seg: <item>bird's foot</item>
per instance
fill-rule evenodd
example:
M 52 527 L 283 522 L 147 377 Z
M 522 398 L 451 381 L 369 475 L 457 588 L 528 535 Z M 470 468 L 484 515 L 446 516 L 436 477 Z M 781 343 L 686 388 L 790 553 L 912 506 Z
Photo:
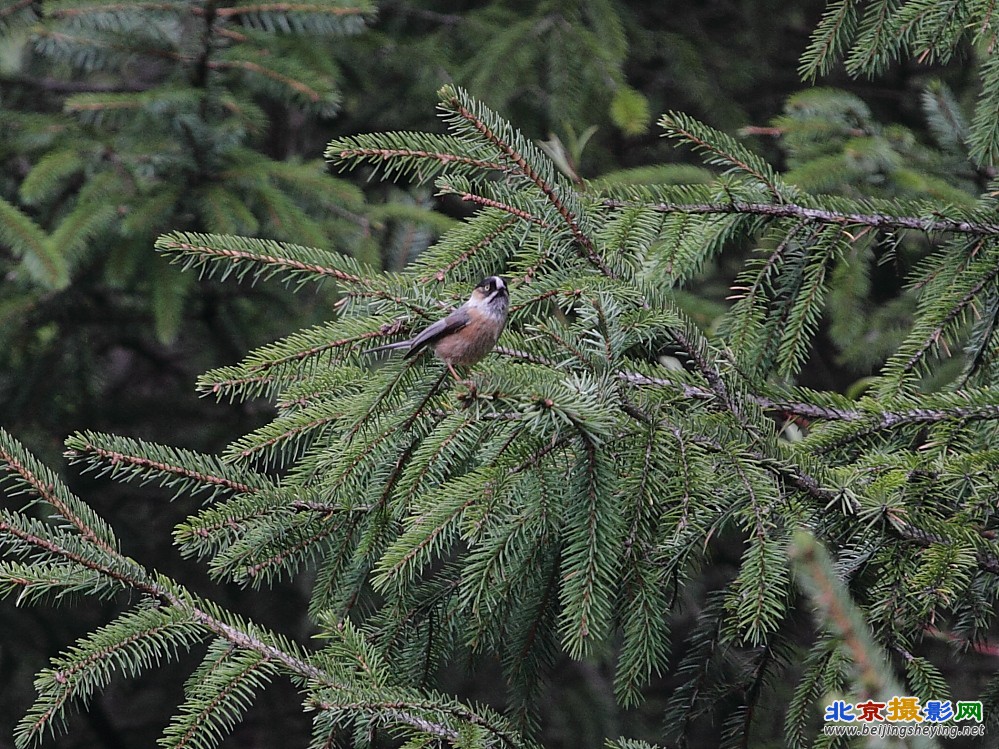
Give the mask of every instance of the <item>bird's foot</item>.
M 471 380 L 459 380 L 459 383 L 463 385 L 467 388 L 467 392 L 459 393 L 457 397 L 461 400 L 471 401 L 478 399 L 478 391 L 475 382 Z

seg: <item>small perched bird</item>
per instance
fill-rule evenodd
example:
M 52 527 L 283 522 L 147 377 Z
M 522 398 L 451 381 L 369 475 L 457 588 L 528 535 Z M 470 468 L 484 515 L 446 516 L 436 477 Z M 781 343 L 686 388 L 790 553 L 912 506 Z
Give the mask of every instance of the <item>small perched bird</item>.
M 367 353 L 400 348 L 409 348 L 404 358 L 414 357 L 430 345 L 457 381 L 462 382 L 455 370 L 454 365 L 470 366 L 478 362 L 493 349 L 505 325 L 509 307 L 509 297 L 505 281 L 500 276 L 489 276 L 478 284 L 467 301 L 444 318 L 432 324 L 411 339 L 373 348 Z

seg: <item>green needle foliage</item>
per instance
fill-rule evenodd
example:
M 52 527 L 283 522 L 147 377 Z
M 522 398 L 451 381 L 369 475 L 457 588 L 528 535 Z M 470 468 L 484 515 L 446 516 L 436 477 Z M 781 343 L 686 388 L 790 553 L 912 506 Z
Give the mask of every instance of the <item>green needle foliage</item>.
M 999 66 L 993 53 L 997 39 L 989 3 L 982 2 L 910 0 L 906 2 L 895 0 L 831 0 L 801 59 L 800 71 L 805 78 L 813 78 L 829 71 L 834 64 L 842 62 L 850 76 L 881 75 L 891 63 L 901 60 L 912 60 L 919 63 L 946 62 L 959 55 L 969 55 L 977 60 L 981 86 L 971 124 L 966 137 L 974 160 L 980 165 L 993 164 L 999 155 L 999 122 L 995 116 L 999 101 Z
M 184 2 L 162 3 L 6 3 L 3 15 L 7 45 L 23 56 L 22 70 L 0 111 L 7 132 L 2 157 L 26 159 L 30 165 L 14 198 L 51 228 L 39 237 L 29 218 L 4 223 L 8 242 L 27 266 L 26 277 L 49 288 L 63 288 L 86 259 L 80 256 L 86 245 L 112 243 L 117 280 L 139 272 L 136 251 L 166 227 L 186 226 L 203 230 L 293 236 L 319 244 L 341 240 L 358 229 L 348 219 L 359 198 L 353 188 L 323 177 L 320 165 L 282 162 L 260 147 L 272 124 L 267 108 L 287 107 L 311 116 L 329 116 L 337 110 L 337 68 L 312 51 L 317 40 L 359 32 L 372 11 L 364 5 L 325 1 L 292 5 Z M 157 324 L 163 337 L 172 336 L 184 298 L 175 288 L 157 309 Z M 189 285 L 192 279 L 163 270 L 158 287 Z M 24 112 L 24 98 L 35 95 L 37 112 Z M 340 221 L 312 217 L 333 208 Z M 73 75 L 88 75 L 86 82 L 74 83 Z
M 215 746 L 271 680 L 287 677 L 300 691 L 313 723 L 313 744 L 436 746 L 532 746 L 547 678 L 558 658 L 597 660 L 613 669 L 617 701 L 637 706 L 656 677 L 669 673 L 676 685 L 665 707 L 666 732 L 680 741 L 708 718 L 721 727 L 724 745 L 771 737 L 762 716 L 782 716 L 788 745 L 811 745 L 828 694 L 868 695 L 889 688 L 924 698 L 951 699 L 937 639 L 955 644 L 950 658 L 969 657 L 994 625 L 999 561 L 995 507 L 997 396 L 995 323 L 999 312 L 999 229 L 994 190 L 957 204 L 927 197 L 847 197 L 798 186 L 742 143 L 683 114 L 669 112 L 659 122 L 669 140 L 698 152 L 716 179 L 678 186 L 576 185 L 512 125 L 458 88 L 444 87 L 439 108 L 448 134 L 377 133 L 333 140 L 326 151 L 332 165 L 430 185 L 478 210 L 400 273 L 388 274 L 340 254 L 278 241 L 180 230 L 158 238 L 161 254 L 199 274 L 334 280 L 343 295 L 335 318 L 253 351 L 241 363 L 204 374 L 199 389 L 227 401 L 269 398 L 277 410 L 271 422 L 235 439 L 219 458 L 96 432 L 76 434 L 66 443 L 73 461 L 121 480 L 152 481 L 211 500 L 176 528 L 176 544 L 220 580 L 261 589 L 295 579 L 309 585 L 316 643 L 297 643 L 224 610 L 120 555 L 112 532 L 4 434 L 0 447 L 12 492 L 28 494 L 27 508 L 4 510 L 0 530 L 10 559 L 0 570 L 0 590 L 26 600 L 82 592 L 131 591 L 131 609 L 66 652 L 39 679 L 39 699 L 16 737 L 24 747 L 58 724 L 70 695 L 89 695 L 115 672 L 133 673 L 208 641 L 163 745 Z M 904 279 L 915 301 L 898 342 L 856 398 L 807 386 L 806 369 L 821 352 L 823 319 L 859 247 L 875 256 L 893 251 L 900 235 L 919 235 L 930 249 Z M 495 272 L 509 279 L 513 306 L 499 347 L 457 385 L 433 357 L 372 356 L 371 348 L 406 338 L 464 299 L 480 277 Z M 746 244 L 751 247 L 729 308 L 710 330 L 698 327 L 683 309 L 684 294 L 706 267 Z M 508 691 L 507 715 L 464 703 L 437 690 L 445 668 L 499 663 Z M 611 746 L 645 746 L 627 738 Z
M 294 140 L 337 113 L 340 70 L 320 48 L 361 31 L 374 12 L 369 4 L 319 0 L 305 3 L 173 2 L 34 2 L 0 1 L 0 44 L 5 66 L 0 72 L 0 274 L 3 278 L 0 306 L 0 402 L 12 416 L 31 415 L 33 402 L 70 399 L 65 389 L 56 396 L 39 383 L 57 380 L 38 373 L 60 371 L 62 381 L 80 381 L 69 404 L 53 410 L 51 430 L 63 430 L 65 412 L 88 402 L 105 375 L 107 350 L 134 352 L 134 358 L 172 359 L 168 346 L 197 319 L 208 320 L 201 347 L 230 346 L 240 351 L 258 323 L 250 310 L 206 292 L 208 288 L 147 251 L 157 234 L 174 229 L 259 235 L 338 247 L 361 254 L 371 249 L 360 189 L 329 177 L 321 160 L 289 159 Z M 154 335 L 137 336 L 134 322 L 143 321 Z

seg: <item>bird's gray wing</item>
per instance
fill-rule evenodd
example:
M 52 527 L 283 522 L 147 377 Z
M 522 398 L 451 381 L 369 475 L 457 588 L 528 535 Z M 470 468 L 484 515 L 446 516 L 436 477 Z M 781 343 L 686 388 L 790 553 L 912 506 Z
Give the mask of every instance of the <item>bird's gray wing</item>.
M 427 346 L 431 345 L 444 336 L 460 330 L 468 324 L 469 318 L 467 310 L 460 306 L 446 317 L 429 326 L 412 339 L 409 350 L 403 358 L 409 358 L 417 354 Z

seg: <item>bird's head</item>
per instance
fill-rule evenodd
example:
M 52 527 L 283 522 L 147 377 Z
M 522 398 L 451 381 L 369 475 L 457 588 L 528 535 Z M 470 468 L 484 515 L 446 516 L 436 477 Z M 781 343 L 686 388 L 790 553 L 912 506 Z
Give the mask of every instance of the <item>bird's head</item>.
M 480 281 L 473 291 L 469 301 L 469 305 L 500 315 L 505 316 L 509 302 L 508 289 L 505 281 L 500 276 L 489 276 Z

